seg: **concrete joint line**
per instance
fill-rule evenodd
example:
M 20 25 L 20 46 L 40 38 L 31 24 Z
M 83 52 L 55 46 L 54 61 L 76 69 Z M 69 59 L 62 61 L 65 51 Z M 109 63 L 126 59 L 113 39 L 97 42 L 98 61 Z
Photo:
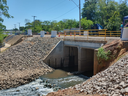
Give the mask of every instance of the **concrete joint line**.
M 52 49 L 48 54 L 49 55 L 47 55 L 43 58 L 43 62 L 51 53 L 62 41 L 61 39 Z

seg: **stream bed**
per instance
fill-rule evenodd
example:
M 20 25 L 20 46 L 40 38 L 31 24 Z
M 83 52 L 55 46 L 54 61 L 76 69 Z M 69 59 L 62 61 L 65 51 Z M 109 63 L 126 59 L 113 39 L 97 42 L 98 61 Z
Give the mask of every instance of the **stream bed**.
M 16 88 L 12 88 L 4 90 L 0 90 L 0 96 L 39 96 L 46 95 L 51 92 L 58 91 L 56 90 L 67 88 L 71 86 L 73 86 L 77 84 L 81 83 L 88 79 L 88 77 L 81 74 L 77 75 L 74 75 L 68 72 L 58 69 L 56 70 L 55 70 L 51 73 L 49 73 L 40 77 L 37 79 L 27 84 L 20 86 Z

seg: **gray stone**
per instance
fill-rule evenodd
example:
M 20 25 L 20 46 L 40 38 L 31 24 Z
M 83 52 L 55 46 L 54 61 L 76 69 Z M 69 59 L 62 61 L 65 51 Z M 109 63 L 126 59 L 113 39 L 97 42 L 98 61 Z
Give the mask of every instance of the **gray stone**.
M 126 89 L 125 87 L 125 92 L 127 92 L 128 94 L 128 86 Z
M 121 89 L 121 93 L 125 93 L 125 89 Z
M 119 96 L 119 94 L 114 94 L 111 96 Z

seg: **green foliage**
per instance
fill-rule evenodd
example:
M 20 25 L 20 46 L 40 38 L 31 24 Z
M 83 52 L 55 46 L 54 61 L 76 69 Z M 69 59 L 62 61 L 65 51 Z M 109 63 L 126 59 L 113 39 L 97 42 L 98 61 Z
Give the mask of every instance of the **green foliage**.
M 79 28 L 79 22 L 75 20 L 69 19 L 57 22 L 58 21 L 45 21 L 35 20 L 35 23 L 34 22 L 30 22 L 30 20 L 26 19 L 25 20 L 26 24 L 24 25 L 26 25 L 25 29 L 29 29 L 29 28 L 33 30 L 34 31 L 35 30 L 36 33 L 38 33 L 42 30 L 50 32 L 53 30 L 59 31 L 58 32 L 63 30 L 64 29 Z M 34 29 L 34 25 L 35 25 L 35 29 Z M 89 24 L 91 23 L 89 22 L 88 22 Z M 87 29 L 87 26 L 86 27 Z
M 0 15 L 3 15 L 5 17 L 9 18 L 13 18 L 13 16 L 12 16 L 8 13 L 9 7 L 7 5 L 7 0 L 0 0 Z M 6 29 L 6 25 L 5 27 L 2 23 L 4 20 L 2 17 L 2 16 L 0 16 L 0 32 L 5 29 Z M 1 37 L 0 35 L 0 39 L 2 42 L 2 35 L 0 33 Z
M 85 17 L 87 17 L 87 21 L 89 18 L 89 20 L 93 20 L 94 21 L 96 14 L 96 6 L 97 8 L 96 3 L 98 0 L 85 0 L 84 7 L 82 10 L 82 15 L 83 19 Z
M 4 38 L 5 38 L 9 35 L 4 35 L 1 31 L 0 33 L 0 44 L 3 43 Z
M 111 15 L 113 16 L 108 19 L 108 22 L 105 28 L 112 31 L 119 30 L 120 23 L 121 21 L 120 17 L 119 12 L 115 11 L 113 15 Z
M 2 15 L 3 15 L 8 18 L 13 18 L 13 16 L 9 15 L 8 11 L 9 9 L 9 7 L 7 5 L 7 0 L 0 0 L 0 8 Z M 0 21 L 3 21 L 2 17 L 1 19 L 0 17 Z
M 6 26 L 1 23 L 0 24 L 0 33 L 1 31 L 6 29 Z
M 21 26 L 20 29 L 20 31 L 25 31 L 25 27 L 23 26 Z
M 93 25 L 93 22 L 91 20 L 87 20 L 86 18 L 87 17 L 81 19 L 81 25 L 83 29 L 91 28 L 91 25 Z
M 124 16 L 127 16 L 128 14 L 128 7 L 126 2 L 124 1 L 120 3 L 118 7 L 118 12 L 119 10 L 121 20 L 123 20 Z
M 86 16 L 87 20 L 91 20 L 95 23 L 97 23 L 101 24 L 104 28 L 112 31 L 119 30 L 120 26 L 120 25 L 123 21 L 123 17 L 128 15 L 128 6 L 126 0 L 121 0 L 121 2 L 119 3 L 113 0 L 85 0 L 84 6 L 82 10 L 83 10 L 82 13 L 82 17 L 85 18 Z
M 98 49 L 97 57 L 100 64 L 102 60 L 103 60 L 107 61 L 109 58 L 110 53 L 111 54 L 110 50 L 106 52 L 105 52 L 103 48 L 102 47 Z

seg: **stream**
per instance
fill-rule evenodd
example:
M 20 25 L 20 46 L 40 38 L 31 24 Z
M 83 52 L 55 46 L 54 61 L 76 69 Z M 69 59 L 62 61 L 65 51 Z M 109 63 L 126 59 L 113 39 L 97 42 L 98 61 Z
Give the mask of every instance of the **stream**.
M 73 86 L 77 84 L 81 83 L 88 79 L 90 77 L 85 76 L 81 74 L 77 75 L 72 75 L 74 74 L 58 69 L 56 70 L 55 70 L 52 72 L 42 76 L 37 79 L 36 80 L 24 85 L 20 86 L 16 88 L 12 88 L 4 90 L 0 90 L 0 96 L 42 96 L 42 95 L 44 96 L 51 92 L 58 91 L 56 90 L 67 88 L 71 86 Z

